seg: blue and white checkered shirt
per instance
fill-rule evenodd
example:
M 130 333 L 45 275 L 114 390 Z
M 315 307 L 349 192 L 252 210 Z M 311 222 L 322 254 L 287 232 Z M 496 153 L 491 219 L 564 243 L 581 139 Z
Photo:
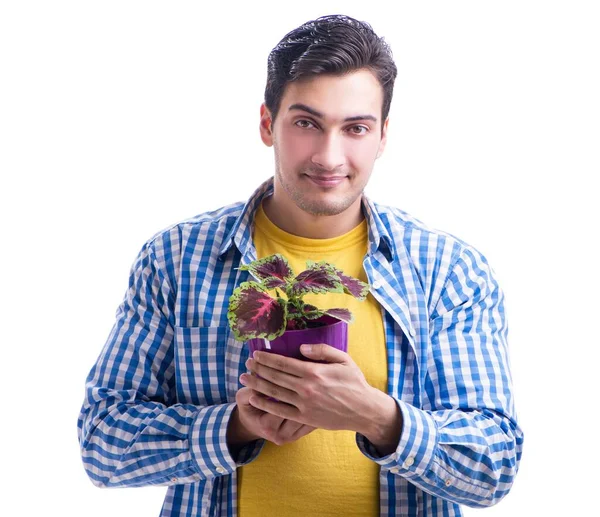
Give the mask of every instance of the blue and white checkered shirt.
M 256 258 L 252 237 L 252 218 L 263 197 L 272 193 L 273 179 L 269 179 L 245 204 L 237 203 L 170 227 L 146 242 L 132 268 L 128 291 L 118 310 L 114 327 L 87 380 L 86 396 L 77 425 L 84 466 L 93 483 L 102 487 L 169 485 L 161 516 L 235 516 L 237 512 L 237 467 L 255 460 L 265 442 L 252 442 L 234 460 L 226 445 L 226 430 L 249 349 L 233 338 L 228 329 L 227 306 L 232 290 L 249 276 L 238 268 Z M 429 228 L 398 209 L 381 206 L 363 196 L 363 209 L 368 222 L 369 247 L 363 263 L 374 295 L 382 307 L 388 355 L 388 393 L 398 402 L 403 418 L 403 428 L 396 452 L 381 458 L 362 435 L 356 437 L 359 450 L 380 465 L 380 516 L 460 516 L 460 504 L 485 507 L 499 501 L 510 489 L 517 471 L 523 440 L 513 406 L 502 293 L 483 255 L 453 236 Z

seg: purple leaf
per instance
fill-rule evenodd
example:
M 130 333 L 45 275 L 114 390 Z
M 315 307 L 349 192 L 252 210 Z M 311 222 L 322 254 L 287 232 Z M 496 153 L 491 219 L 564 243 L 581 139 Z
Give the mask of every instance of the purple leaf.
M 263 281 L 263 285 L 268 289 L 275 289 L 280 287 L 284 287 L 286 286 L 286 282 L 278 278 L 274 277 L 269 277 Z
M 370 288 L 369 284 L 362 281 L 353 277 L 345 275 L 341 270 L 335 270 L 338 276 L 346 293 L 351 295 L 361 301 L 364 300 L 369 292 Z
M 304 304 L 302 311 L 302 317 L 309 320 L 317 319 L 323 316 L 324 312 L 313 305 L 308 304 Z
M 323 268 L 317 269 L 308 269 L 299 274 L 295 279 L 292 289 L 293 296 L 301 296 L 310 293 L 319 294 L 329 292 L 343 292 L 343 287 L 336 275 Z
M 301 330 L 307 328 L 307 326 L 306 322 L 302 319 L 290 319 L 292 320 L 288 320 L 286 330 Z
M 253 338 L 264 338 L 272 340 L 281 335 L 285 330 L 287 314 L 287 305 L 284 299 L 271 297 L 265 288 L 256 282 L 244 282 L 234 290 L 229 302 L 228 315 L 229 324 L 237 340 L 243 341 Z
M 262 281 L 268 280 L 272 277 L 281 281 L 282 281 L 281 286 L 285 285 L 285 283 L 293 278 L 294 274 L 287 260 L 280 254 L 274 254 L 262 259 L 254 261 L 249 264 L 240 267 L 240 270 L 246 270 L 250 271 L 252 275 Z
M 351 312 L 347 309 L 343 308 L 335 308 L 329 309 L 324 311 L 324 315 L 325 314 L 343 321 L 349 323 L 353 320 Z
M 351 295 L 361 301 L 365 299 L 370 289 L 369 284 L 358 279 L 344 274 L 342 270 L 336 268 L 333 264 L 323 261 L 317 263 L 309 261 L 307 264 L 310 270 L 322 270 L 327 271 L 331 274 L 337 276 L 342 286 L 345 293 Z

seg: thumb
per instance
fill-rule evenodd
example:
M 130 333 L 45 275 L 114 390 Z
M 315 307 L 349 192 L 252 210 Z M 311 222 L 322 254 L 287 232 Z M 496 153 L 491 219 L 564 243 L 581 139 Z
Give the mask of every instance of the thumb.
M 343 363 L 347 362 L 348 354 L 327 344 L 312 344 L 314 345 L 303 344 L 300 348 L 301 353 L 305 356 L 313 360 L 324 361 L 331 363 Z

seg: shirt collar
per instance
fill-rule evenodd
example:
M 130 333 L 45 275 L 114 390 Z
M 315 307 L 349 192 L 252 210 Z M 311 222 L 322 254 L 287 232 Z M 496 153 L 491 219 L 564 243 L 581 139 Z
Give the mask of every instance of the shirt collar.
M 396 258 L 396 250 L 394 242 L 385 224 L 380 215 L 376 204 L 363 194 L 362 202 L 363 212 L 368 222 L 369 234 L 369 248 L 368 252 L 371 256 L 380 250 L 390 263 Z
M 224 260 L 225 256 L 234 243 L 244 258 L 248 255 L 248 261 L 256 260 L 256 251 L 252 241 L 252 227 L 255 213 L 263 199 L 273 193 L 273 185 L 274 179 L 271 177 L 260 185 L 245 204 L 240 215 L 236 220 L 228 235 L 224 240 L 219 252 L 219 259 Z
M 222 261 L 234 243 L 242 255 L 251 261 L 256 259 L 256 251 L 252 239 L 252 229 L 255 213 L 264 198 L 273 194 L 274 177 L 271 177 L 260 185 L 247 201 L 226 238 L 224 240 L 219 252 L 219 257 Z M 371 255 L 380 250 L 389 261 L 393 261 L 396 255 L 395 245 L 384 223 L 379 214 L 376 204 L 363 194 L 362 202 L 363 212 L 367 221 L 369 236 L 369 248 L 367 252 Z

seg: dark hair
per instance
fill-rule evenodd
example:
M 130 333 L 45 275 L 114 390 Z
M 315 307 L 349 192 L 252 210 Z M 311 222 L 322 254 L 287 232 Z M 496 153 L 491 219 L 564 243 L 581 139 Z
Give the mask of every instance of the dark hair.
M 388 44 L 381 38 L 377 36 L 369 24 L 343 15 L 329 15 L 306 23 L 288 33 L 271 52 L 268 59 L 268 73 L 265 94 L 265 103 L 275 121 L 287 83 L 319 74 L 340 75 L 360 69 L 368 69 L 376 76 L 383 89 L 382 123 L 386 119 L 389 112 L 397 70 Z

